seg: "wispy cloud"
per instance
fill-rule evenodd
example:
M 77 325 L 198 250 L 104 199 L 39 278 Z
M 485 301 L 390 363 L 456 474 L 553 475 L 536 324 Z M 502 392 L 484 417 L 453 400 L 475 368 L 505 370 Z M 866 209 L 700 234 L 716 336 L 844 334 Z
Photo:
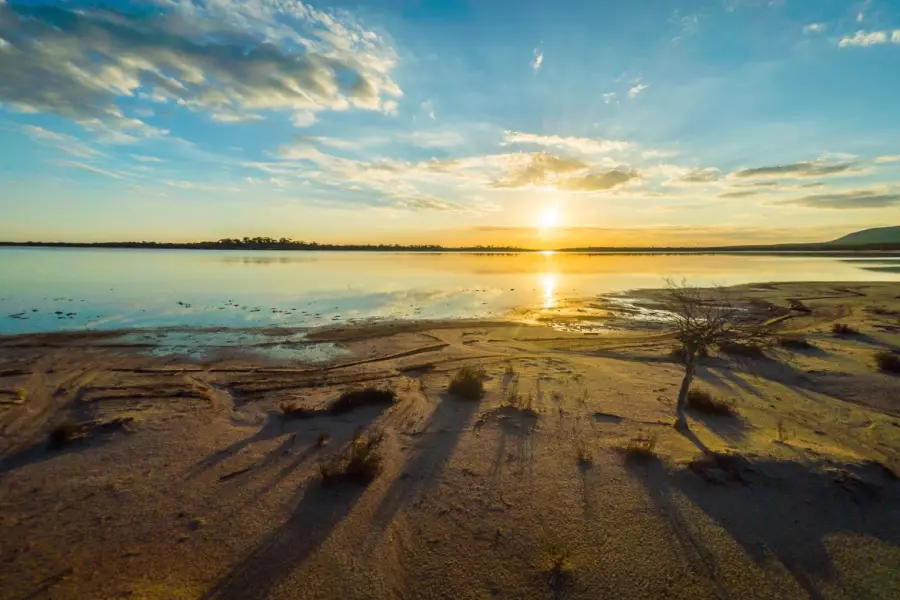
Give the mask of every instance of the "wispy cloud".
M 541 69 L 544 59 L 544 55 L 543 51 L 538 48 L 534 48 L 533 53 L 534 57 L 530 64 L 532 69 L 536 72 Z
M 883 164 L 888 163 L 893 163 L 900 162 L 900 155 L 885 155 L 874 158 L 875 162 Z
M 775 178 L 822 177 L 835 175 L 860 173 L 861 169 L 858 164 L 853 162 L 829 162 L 822 159 L 814 161 L 806 161 L 788 164 L 743 169 L 734 172 L 730 175 L 737 178 Z
M 92 157 L 101 154 L 96 149 L 78 139 L 73 136 L 52 131 L 38 126 L 29 125 L 25 125 L 20 128 L 25 134 L 35 140 L 46 143 L 69 155 L 85 158 Z
M 628 94 L 631 99 L 635 98 L 645 90 L 649 87 L 649 84 L 638 83 L 630 88 Z
M 845 210 L 882 208 L 896 205 L 900 205 L 900 189 L 882 188 L 857 189 L 831 193 L 809 195 L 780 201 L 775 204 L 801 206 L 811 208 Z
M 718 181 L 722 175 L 720 170 L 716 168 L 694 168 L 687 172 L 683 176 L 679 177 L 677 181 L 685 183 L 708 183 Z
M 80 169 L 92 173 L 115 179 L 125 179 L 124 175 L 120 173 L 100 168 L 83 162 L 62 160 L 55 163 L 60 166 Z
M 862 47 L 890 43 L 900 44 L 900 29 L 892 31 L 875 31 L 867 32 L 862 30 L 858 31 L 853 35 L 843 37 L 839 42 L 839 47 L 858 46 Z
M 814 22 L 816 23 L 811 23 L 803 27 L 803 33 L 810 34 L 817 33 L 821 33 L 827 30 L 827 24 L 822 23 Z
M 293 114 L 291 120 L 294 126 L 300 128 L 304 128 L 309 127 L 316 123 L 317 119 L 316 114 L 312 111 L 307 110 L 305 111 L 298 111 Z
M 617 95 L 615 92 L 608 92 L 602 94 L 605 104 L 609 105 L 616 101 Z
M 504 144 L 529 144 L 547 147 L 555 147 L 575 151 L 580 153 L 589 154 L 615 152 L 620 152 L 628 149 L 632 145 L 626 141 L 597 139 L 580 137 L 567 137 L 555 135 L 542 135 L 511 131 L 505 131 L 504 136 Z
M 131 154 L 130 157 L 135 160 L 140 162 L 149 163 L 162 163 L 167 162 L 163 159 L 158 157 L 152 156 L 143 155 L 135 154 Z

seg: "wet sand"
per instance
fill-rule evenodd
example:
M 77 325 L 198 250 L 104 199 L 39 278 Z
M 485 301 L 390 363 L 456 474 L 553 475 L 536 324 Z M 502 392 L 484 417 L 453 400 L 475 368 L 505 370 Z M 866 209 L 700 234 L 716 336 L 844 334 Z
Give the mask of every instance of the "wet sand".
M 41 334 L 0 339 L 0 598 L 260 599 L 283 598 L 899 598 L 900 587 L 900 377 L 876 370 L 873 354 L 900 348 L 900 286 L 894 283 L 740 285 L 734 292 L 748 308 L 777 317 L 784 332 L 802 334 L 812 345 L 805 349 L 778 348 L 760 359 L 715 354 L 704 361 L 696 385 L 733 404 L 737 417 L 690 414 L 691 434 L 685 437 L 670 427 L 682 367 L 671 358 L 672 339 L 652 316 L 660 308 L 658 292 L 649 290 L 616 297 L 573 301 L 499 322 L 406 322 L 302 331 L 254 331 L 248 347 L 225 344 L 203 353 L 169 354 L 158 351 L 159 332 Z M 359 428 L 384 432 L 382 472 L 368 485 L 323 485 L 318 467 L 345 450 Z M 396 403 L 334 415 L 323 410 L 344 391 L 369 385 L 394 389 Z M 472 402 L 447 394 L 448 380 L 461 366 L 482 366 L 489 376 L 484 398 Z M 47 446 L 48 434 L 65 422 L 80 424 L 79 438 L 57 450 Z M 264 349 L 329 346 L 304 364 Z M 655 457 L 639 461 L 623 451 L 636 438 L 653 440 Z M 738 466 L 704 469 L 695 459 L 726 451 Z M 285 418 L 285 405 L 316 411 L 307 419 Z M 833 323 L 847 323 L 859 334 L 832 334 Z M 798 301 L 812 312 L 790 309 Z

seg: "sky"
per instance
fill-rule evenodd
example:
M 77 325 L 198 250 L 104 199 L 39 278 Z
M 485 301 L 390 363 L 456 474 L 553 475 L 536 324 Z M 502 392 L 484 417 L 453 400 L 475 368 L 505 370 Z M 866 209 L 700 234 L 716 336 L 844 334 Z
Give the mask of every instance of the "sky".
M 0 240 L 189 241 L 250 236 L 286 237 L 320 242 L 519 246 L 533 248 L 734 244 L 829 240 L 860 228 L 900 224 L 900 3 L 895 0 L 649 0 L 638 2 L 595 0 L 368 0 L 364 2 L 277 0 L 110 0 L 106 2 L 0 0 Z

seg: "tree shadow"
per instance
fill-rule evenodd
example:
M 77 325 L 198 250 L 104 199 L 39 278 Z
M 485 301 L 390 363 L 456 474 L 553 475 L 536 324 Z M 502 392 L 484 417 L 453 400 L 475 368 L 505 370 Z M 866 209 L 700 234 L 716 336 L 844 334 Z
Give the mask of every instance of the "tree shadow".
M 329 415 L 325 413 L 315 418 L 298 420 L 287 418 L 281 413 L 273 411 L 268 414 L 266 420 L 257 432 L 252 435 L 237 441 L 225 448 L 216 452 L 195 464 L 189 471 L 188 476 L 195 477 L 217 466 L 251 445 L 272 440 L 290 434 L 295 434 L 283 440 L 280 446 L 270 451 L 257 463 L 242 471 L 258 470 L 279 461 L 283 457 L 289 455 L 296 442 L 295 435 L 314 435 L 326 427 L 330 430 L 338 430 L 331 436 L 336 441 L 343 442 L 355 428 L 365 427 L 375 421 L 389 406 L 368 406 L 340 416 Z M 282 469 L 281 476 L 286 476 L 302 463 L 312 453 L 304 452 L 293 460 L 289 468 Z
M 300 566 L 319 549 L 334 529 L 350 512 L 366 489 L 362 486 L 347 483 L 334 487 L 325 487 L 316 481 L 307 486 L 288 520 L 265 538 L 248 556 L 228 571 L 200 600 L 264 600 Z
M 421 494 L 433 485 L 444 469 L 458 444 L 459 440 L 479 406 L 479 402 L 459 399 L 445 392 L 440 395 L 441 399 L 423 429 L 423 438 L 409 456 L 401 472 L 396 476 L 373 514 L 372 521 L 373 529 L 380 535 L 394 519 L 396 515 L 405 504 L 414 504 L 421 499 Z
M 714 545 L 704 543 L 701 527 L 691 527 L 679 511 L 671 496 L 674 490 L 680 492 L 728 533 L 757 565 L 764 566 L 773 558 L 780 562 L 809 597 L 815 600 L 823 599 L 822 582 L 836 583 L 844 588 L 850 598 L 874 597 L 860 589 L 847 589 L 853 585 L 844 581 L 825 544 L 826 538 L 842 533 L 869 537 L 900 547 L 900 483 L 876 463 L 857 463 L 837 465 L 805 464 L 790 461 L 766 460 L 750 463 L 750 482 L 744 486 L 710 484 L 689 469 L 668 470 L 660 460 L 651 464 L 631 465 L 631 471 L 644 487 L 659 514 L 669 523 L 683 548 L 686 559 L 703 572 L 716 585 L 719 598 L 730 598 L 717 573 L 718 559 L 712 551 Z

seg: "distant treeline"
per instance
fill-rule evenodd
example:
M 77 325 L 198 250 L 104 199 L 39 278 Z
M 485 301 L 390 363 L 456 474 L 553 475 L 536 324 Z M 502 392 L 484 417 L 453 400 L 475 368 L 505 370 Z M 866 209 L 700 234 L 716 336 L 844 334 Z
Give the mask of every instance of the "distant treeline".
M 450 247 L 434 244 L 411 245 L 391 244 L 324 244 L 316 242 L 295 241 L 289 238 L 246 237 L 242 238 L 225 238 L 220 240 L 182 243 L 171 243 L 147 241 L 82 243 L 78 242 L 0 242 L 0 246 L 47 247 L 164 249 L 215 250 L 260 250 L 398 252 L 475 252 L 490 253 L 535 252 L 537 250 L 506 246 L 483 245 L 460 247 Z M 556 252 L 575 253 L 659 254 L 704 253 L 794 253 L 815 254 L 900 252 L 900 243 L 850 244 L 820 243 L 801 244 L 750 245 L 734 246 L 682 247 L 586 247 L 561 249 Z
M 213 250 L 283 250 L 306 251 L 394 251 L 443 252 L 520 252 L 528 250 L 516 247 L 483 245 L 464 247 L 447 247 L 439 245 L 361 244 L 325 244 L 314 242 L 296 241 L 289 238 L 246 237 L 242 238 L 225 238 L 215 241 L 208 241 L 181 243 L 173 243 L 146 241 L 122 242 L 96 242 L 92 243 L 68 242 L 0 242 L 0 246 L 53 247 L 172 249 Z

